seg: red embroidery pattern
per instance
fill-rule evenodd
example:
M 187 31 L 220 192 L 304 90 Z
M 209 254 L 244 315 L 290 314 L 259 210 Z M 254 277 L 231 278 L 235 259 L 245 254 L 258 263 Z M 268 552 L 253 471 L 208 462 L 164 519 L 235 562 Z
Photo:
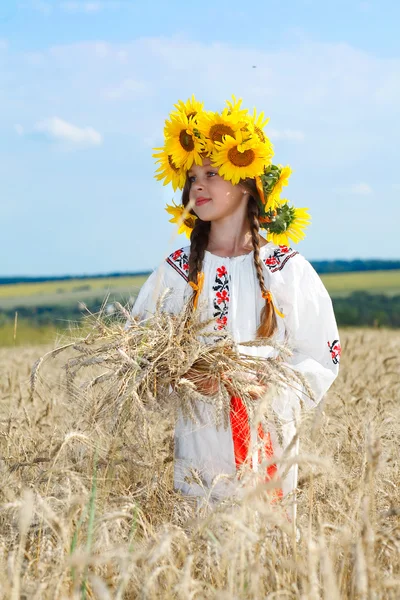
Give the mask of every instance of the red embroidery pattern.
M 341 350 L 341 346 L 339 340 L 334 340 L 331 344 L 328 340 L 328 347 L 331 354 L 332 361 L 335 365 L 340 363 Z
M 265 259 L 264 258 L 264 263 L 271 272 L 275 272 L 283 269 L 283 268 L 290 258 L 291 258 L 299 253 L 293 249 L 284 245 L 280 245 L 279 248 L 275 249 L 272 255 Z
M 229 276 L 226 267 L 224 266 L 217 268 L 216 275 L 215 284 L 212 289 L 216 292 L 213 301 L 214 311 L 213 316 L 216 317 L 216 322 L 215 329 L 220 330 L 224 329 L 227 325 L 227 320 L 229 308 Z
M 186 282 L 188 281 L 189 259 L 188 255 L 185 253 L 184 248 L 177 250 L 170 255 L 166 260 L 166 262 L 180 274 L 184 278 Z

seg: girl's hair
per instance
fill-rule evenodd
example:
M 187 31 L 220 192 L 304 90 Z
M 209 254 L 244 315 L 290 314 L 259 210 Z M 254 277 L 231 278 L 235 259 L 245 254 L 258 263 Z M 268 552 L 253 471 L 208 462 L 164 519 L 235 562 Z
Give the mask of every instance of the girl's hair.
M 260 258 L 259 229 L 259 219 L 260 213 L 257 201 L 261 200 L 254 179 L 245 179 L 241 183 L 249 193 L 248 208 L 247 214 L 252 238 L 254 263 L 261 292 L 265 297 L 268 291 L 265 285 L 262 263 Z M 203 221 L 197 217 L 191 236 L 191 247 L 189 259 L 189 266 L 188 281 L 198 284 L 198 275 L 202 270 L 203 262 L 205 253 L 208 243 L 211 223 Z M 272 302 L 266 300 L 265 305 L 262 310 L 260 318 L 260 324 L 257 331 L 257 336 L 267 338 L 272 336 L 276 330 L 277 326 L 276 316 Z M 189 198 L 191 183 L 188 177 L 182 192 L 182 204 L 186 207 L 189 202 Z

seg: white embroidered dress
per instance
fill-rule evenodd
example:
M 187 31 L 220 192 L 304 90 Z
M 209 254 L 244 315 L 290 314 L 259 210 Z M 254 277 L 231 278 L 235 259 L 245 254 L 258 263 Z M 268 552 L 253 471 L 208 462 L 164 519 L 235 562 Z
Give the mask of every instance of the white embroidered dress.
M 338 374 L 340 351 L 339 337 L 330 297 L 316 272 L 307 260 L 291 248 L 268 243 L 260 249 L 266 288 L 271 291 L 275 306 L 284 314 L 283 318 L 277 317 L 278 327 L 275 339 L 279 342 L 288 341 L 294 352 L 288 362 L 306 377 L 315 395 L 314 403 L 305 394 L 302 399 L 304 406 L 310 408 L 320 401 Z M 215 318 L 215 329 L 227 328 L 237 343 L 255 339 L 261 312 L 265 302 L 262 298 L 252 254 L 234 257 L 220 257 L 206 251 L 203 264 L 204 286 L 199 299 L 199 309 L 204 310 L 204 318 Z M 200 474 L 205 489 L 212 487 L 211 497 L 217 499 L 232 492 L 232 485 L 224 478 L 214 487 L 211 482 L 219 474 L 234 475 L 236 471 L 235 452 L 232 428 L 216 427 L 213 408 L 210 404 L 199 402 L 200 424 L 189 422 L 178 416 L 175 429 L 174 487 L 189 495 L 202 496 L 205 492 L 201 486 L 187 481 L 192 467 Z M 132 315 L 144 319 L 154 311 L 158 296 L 167 288 L 172 290 L 163 309 L 177 314 L 193 292 L 188 283 L 188 260 L 191 246 L 173 252 L 160 267 L 152 273 L 142 288 L 132 310 Z M 300 411 L 300 392 L 288 389 L 279 393 L 271 405 L 282 425 L 282 446 L 272 426 L 270 433 L 274 455 L 278 458 L 295 435 L 295 421 L 293 415 Z M 284 496 L 297 487 L 297 466 L 295 464 L 281 483 Z M 266 358 L 272 354 L 272 347 L 246 347 L 245 352 Z

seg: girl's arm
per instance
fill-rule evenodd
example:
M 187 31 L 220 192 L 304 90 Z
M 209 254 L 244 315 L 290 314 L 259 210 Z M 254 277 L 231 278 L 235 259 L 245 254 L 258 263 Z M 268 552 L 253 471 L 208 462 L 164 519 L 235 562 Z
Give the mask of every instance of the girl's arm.
M 184 304 L 185 289 L 186 285 L 180 276 L 164 261 L 148 278 L 141 288 L 131 311 L 131 316 L 143 320 L 155 313 L 158 301 L 162 299 L 162 310 L 176 315 L 182 308 Z
M 288 390 L 276 399 L 274 408 L 280 417 L 287 419 L 293 418 L 293 411 L 298 412 L 301 402 L 306 409 L 316 406 L 321 400 L 338 375 L 340 356 L 341 351 L 337 326 L 330 297 L 321 280 L 309 262 L 298 254 L 290 259 L 281 271 L 274 274 L 273 291 L 284 316 L 287 340 L 294 354 L 287 362 L 305 377 L 314 395 L 313 401 L 303 390 Z

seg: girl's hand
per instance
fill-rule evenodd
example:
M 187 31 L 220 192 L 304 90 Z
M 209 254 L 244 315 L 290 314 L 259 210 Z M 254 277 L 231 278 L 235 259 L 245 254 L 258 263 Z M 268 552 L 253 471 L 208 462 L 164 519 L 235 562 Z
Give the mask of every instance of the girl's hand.
M 220 384 L 218 379 L 216 377 L 210 376 L 206 378 L 204 377 L 204 373 L 201 373 L 192 367 L 185 375 L 184 377 L 190 381 L 195 384 L 197 391 L 202 394 L 208 396 L 212 396 L 218 394 Z
M 194 368 L 192 368 L 185 374 L 185 378 L 194 383 L 198 392 L 207 396 L 213 396 L 218 393 L 220 384 L 218 378 L 211 376 L 205 378 L 203 373 L 201 373 Z M 258 378 L 254 376 L 254 384 L 250 385 L 248 389 L 251 398 L 255 400 L 263 396 L 266 392 L 267 386 L 256 383 Z M 234 390 L 230 386 L 229 376 L 222 374 L 221 379 L 231 396 L 235 396 L 236 394 Z
M 249 387 L 249 393 L 251 397 L 251 398 L 255 400 L 260 398 L 260 397 L 264 396 L 267 390 L 267 386 L 265 385 L 256 384 Z
M 262 384 L 258 383 L 258 379 L 256 375 L 246 374 L 248 375 L 244 378 L 248 380 L 249 384 L 247 389 L 251 398 L 255 400 L 261 397 L 265 394 L 267 390 L 267 386 Z M 222 374 L 221 378 L 224 382 L 227 389 L 232 396 L 238 396 L 237 392 L 231 387 L 230 383 L 230 379 L 228 375 Z

